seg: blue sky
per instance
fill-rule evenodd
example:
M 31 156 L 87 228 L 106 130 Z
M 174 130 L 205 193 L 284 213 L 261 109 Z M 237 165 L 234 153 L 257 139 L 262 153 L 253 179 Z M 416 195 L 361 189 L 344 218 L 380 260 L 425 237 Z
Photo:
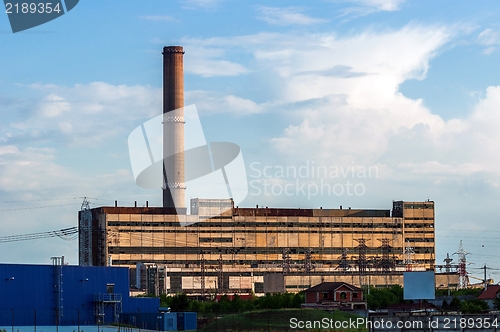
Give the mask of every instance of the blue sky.
M 186 105 L 197 105 L 208 141 L 237 142 L 242 150 L 251 187 L 243 206 L 339 207 L 391 209 L 392 200 L 415 201 L 429 199 L 436 201 L 437 263 L 457 250 L 460 239 L 470 253 L 471 271 L 485 263 L 500 269 L 498 235 L 500 231 L 496 210 L 500 196 L 499 140 L 500 124 L 500 26 L 497 15 L 500 10 L 498 2 L 374 0 L 274 1 L 185 0 L 172 1 L 128 1 L 109 0 L 101 2 L 82 1 L 70 12 L 49 23 L 13 35 L 6 14 L 0 15 L 0 214 L 0 233 L 6 235 L 30 233 L 75 226 L 82 196 L 92 197 L 92 207 L 111 204 L 117 199 L 121 204 L 160 204 L 161 192 L 143 190 L 134 184 L 126 141 L 133 128 L 161 113 L 162 46 L 181 45 L 185 48 L 185 75 Z M 48 263 L 50 256 L 65 255 L 70 263 L 77 263 L 77 241 L 49 240 L 2 244 L 0 262 Z M 264 195 L 264 183 L 277 189 L 295 183 L 345 185 L 347 181 L 363 189 L 363 194 Z M 308 165 L 360 169 L 377 168 L 377 173 L 367 177 L 317 177 L 297 178 L 276 174 L 280 167 L 299 167 Z M 268 166 L 275 176 L 256 178 L 258 171 Z M 499 279 L 500 274 L 491 269 L 491 277 Z

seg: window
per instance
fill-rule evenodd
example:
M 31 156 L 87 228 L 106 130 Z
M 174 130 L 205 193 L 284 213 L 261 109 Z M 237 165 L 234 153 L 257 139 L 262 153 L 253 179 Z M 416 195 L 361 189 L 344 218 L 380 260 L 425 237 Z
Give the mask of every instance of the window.
M 354 298 L 358 298 L 358 293 L 352 293 L 352 297 Z
M 341 292 L 340 295 L 341 300 L 342 299 L 346 299 L 347 297 L 347 296 L 346 292 Z
M 322 294 L 324 299 L 328 298 L 328 292 L 323 292 Z
M 113 294 L 114 292 L 114 286 L 116 285 L 112 284 L 107 284 L 107 293 L 109 294 Z

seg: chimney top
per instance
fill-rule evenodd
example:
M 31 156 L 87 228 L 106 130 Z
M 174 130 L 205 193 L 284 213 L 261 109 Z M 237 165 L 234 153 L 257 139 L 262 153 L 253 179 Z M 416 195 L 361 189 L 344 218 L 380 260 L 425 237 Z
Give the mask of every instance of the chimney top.
M 168 53 L 185 53 L 182 46 L 165 46 L 163 49 L 163 53 L 161 54 Z

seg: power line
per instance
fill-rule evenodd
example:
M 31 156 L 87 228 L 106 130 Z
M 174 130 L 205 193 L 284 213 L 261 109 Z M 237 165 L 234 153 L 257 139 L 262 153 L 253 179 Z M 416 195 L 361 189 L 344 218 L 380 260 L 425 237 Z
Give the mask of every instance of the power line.
M 457 232 L 462 233 L 488 233 L 488 234 L 493 232 L 494 233 L 499 233 L 500 231 L 498 230 L 490 230 L 492 231 L 484 230 L 464 229 L 457 229 L 453 230 L 449 229 L 450 230 L 444 229 L 435 229 L 435 233 L 437 234 L 441 234 L 452 235 L 456 234 Z
M 71 227 L 69 228 L 51 231 L 43 232 L 28 234 L 15 235 L 0 237 L 0 243 L 14 242 L 21 241 L 41 239 L 45 238 L 58 237 L 64 240 L 75 240 L 78 236 L 78 227 Z
M 72 203 L 70 204 L 51 205 L 46 206 L 30 207 L 19 208 L 9 209 L 4 209 L 0 210 L 0 212 L 14 211 L 25 210 L 29 210 L 46 208 L 59 207 L 64 206 L 79 205 L 82 203 Z
M 22 200 L 2 201 L 0 201 L 0 204 L 21 203 L 31 202 L 46 201 L 52 201 L 67 200 L 71 200 L 80 199 L 84 197 L 72 197 L 70 198 L 60 198 L 44 199 L 40 199 Z

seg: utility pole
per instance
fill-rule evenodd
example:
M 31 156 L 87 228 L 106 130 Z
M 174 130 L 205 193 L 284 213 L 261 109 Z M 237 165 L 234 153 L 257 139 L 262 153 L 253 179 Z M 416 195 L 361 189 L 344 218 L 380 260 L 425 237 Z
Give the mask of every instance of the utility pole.
M 450 273 L 451 271 L 451 263 L 453 260 L 453 259 L 449 257 L 449 253 L 448 252 L 446 258 L 442 261 L 445 262 L 445 271 L 446 273 Z
M 484 271 L 484 290 L 487 290 L 487 269 L 486 262 L 483 267 Z

